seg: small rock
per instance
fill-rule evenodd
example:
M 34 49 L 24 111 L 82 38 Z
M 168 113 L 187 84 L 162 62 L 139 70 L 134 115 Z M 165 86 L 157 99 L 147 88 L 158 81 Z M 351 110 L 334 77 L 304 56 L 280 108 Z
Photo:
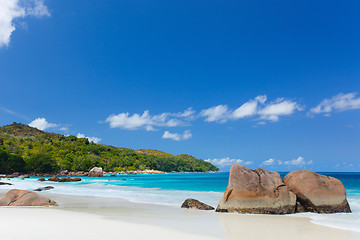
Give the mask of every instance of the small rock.
M 61 176 L 68 175 L 69 173 L 69 171 L 67 170 L 62 170 L 64 171 L 60 171 L 59 174 Z
M 40 182 L 46 181 L 45 178 L 42 177 L 37 180 L 38 181 L 42 181 Z
M 71 181 L 70 177 L 63 177 L 59 179 L 58 182 L 71 182 Z
M 81 181 L 81 178 L 73 178 L 67 177 L 63 177 L 59 179 L 58 182 L 72 182 Z
M 13 184 L 5 182 L 0 182 L 0 185 L 13 185 Z
M 103 177 L 103 171 L 101 167 L 95 167 L 91 169 L 88 174 L 88 177 Z
M 47 187 L 43 187 L 35 189 L 34 191 L 44 191 L 52 189 L 54 189 L 54 187 L 50 186 L 45 186 Z
M 214 210 L 215 208 L 211 206 L 201 202 L 195 199 L 193 199 L 189 198 L 188 200 L 187 198 L 181 206 L 181 208 L 195 208 L 201 210 Z
M 54 176 L 48 179 L 48 181 L 60 182 L 59 181 L 60 179 L 56 176 Z

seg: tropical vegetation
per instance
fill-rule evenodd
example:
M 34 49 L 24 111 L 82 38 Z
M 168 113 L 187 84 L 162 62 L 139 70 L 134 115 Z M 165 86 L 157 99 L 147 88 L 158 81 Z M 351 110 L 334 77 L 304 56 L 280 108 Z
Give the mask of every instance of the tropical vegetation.
M 74 136 L 65 136 L 60 134 L 45 132 L 24 124 L 14 122 L 13 124 L 0 127 L 0 173 L 26 172 L 51 173 L 61 170 L 76 171 L 88 171 L 95 166 L 101 167 L 106 171 L 122 171 L 151 169 L 169 172 L 174 171 L 200 172 L 207 171 L 215 171 L 219 169 L 210 163 L 187 154 L 175 155 L 156 150 L 148 149 L 135 150 L 123 147 L 117 147 L 94 143 L 85 138 L 78 138 Z

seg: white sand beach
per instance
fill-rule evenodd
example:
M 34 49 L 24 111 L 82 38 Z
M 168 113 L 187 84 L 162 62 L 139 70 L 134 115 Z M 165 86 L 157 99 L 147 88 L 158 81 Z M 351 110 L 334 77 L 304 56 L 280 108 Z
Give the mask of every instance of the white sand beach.
M 2 217 L 1 226 L 1 235 L 2 239 L 22 239 L 26 240 L 45 239 L 89 239 L 146 239 L 187 239 L 206 240 L 217 239 L 198 235 L 190 234 L 150 225 L 138 224 L 109 220 L 97 215 L 91 214 L 62 211 L 54 208 L 16 208 L 6 207 L 0 209 L 0 213 Z
M 21 240 L 42 239 L 136 239 L 217 239 L 228 239 L 232 240 L 239 239 L 255 240 L 259 239 L 286 239 L 301 240 L 306 239 L 329 240 L 355 240 L 360 239 L 360 233 L 321 226 L 311 223 L 309 218 L 298 216 L 242 215 L 238 214 L 220 213 L 177 208 L 158 205 L 134 203 L 119 199 L 94 197 L 83 197 L 45 193 L 41 193 L 58 202 L 60 206 L 47 208 L 32 207 L 0 207 L 1 218 L 0 222 L 2 239 L 17 239 Z M 1 190 L 0 194 L 5 193 Z

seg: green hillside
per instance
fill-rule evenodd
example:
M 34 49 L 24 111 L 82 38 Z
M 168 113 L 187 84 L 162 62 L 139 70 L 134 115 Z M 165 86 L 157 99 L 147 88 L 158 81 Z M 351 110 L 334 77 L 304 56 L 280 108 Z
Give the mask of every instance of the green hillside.
M 169 154 L 161 151 L 148 149 L 134 150 L 122 147 L 116 147 L 89 142 L 87 138 L 78 138 L 74 136 L 65 136 L 60 134 L 45 132 L 20 123 L 13 123 L 13 124 L 0 127 L 0 173 L 25 172 L 39 172 L 43 173 L 52 172 L 56 172 L 60 170 L 79 171 L 89 171 L 92 167 L 97 166 L 103 167 L 104 171 L 114 171 L 133 170 L 154 169 L 168 172 L 171 171 L 187 171 L 191 172 L 214 171 L 219 170 L 214 165 L 186 154 L 176 155 Z

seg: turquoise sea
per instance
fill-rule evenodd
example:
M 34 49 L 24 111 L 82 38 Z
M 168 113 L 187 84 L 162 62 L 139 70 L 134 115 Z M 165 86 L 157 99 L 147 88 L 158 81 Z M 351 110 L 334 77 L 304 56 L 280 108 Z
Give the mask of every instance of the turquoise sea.
M 226 188 L 228 181 L 229 173 L 172 173 L 156 175 L 118 175 L 115 177 L 106 176 L 101 178 L 95 178 L 83 177 L 81 182 L 68 183 L 38 182 L 36 177 L 24 180 L 17 178 L 5 181 L 15 184 L 12 186 L 0 186 L 0 189 L 9 189 L 15 187 L 21 189 L 33 190 L 37 188 L 50 185 L 56 187 L 50 192 L 61 194 L 120 198 L 139 203 L 147 203 L 165 205 L 173 207 L 179 207 L 186 198 L 195 198 L 208 204 L 216 206 Z M 337 178 L 342 181 L 347 191 L 347 196 L 353 213 L 349 214 L 315 214 L 307 213 L 294 215 L 301 216 L 307 216 L 311 218 L 314 223 L 339 228 L 357 231 L 360 231 L 360 173 L 332 173 L 328 172 L 323 174 Z M 280 173 L 282 177 L 287 173 Z

